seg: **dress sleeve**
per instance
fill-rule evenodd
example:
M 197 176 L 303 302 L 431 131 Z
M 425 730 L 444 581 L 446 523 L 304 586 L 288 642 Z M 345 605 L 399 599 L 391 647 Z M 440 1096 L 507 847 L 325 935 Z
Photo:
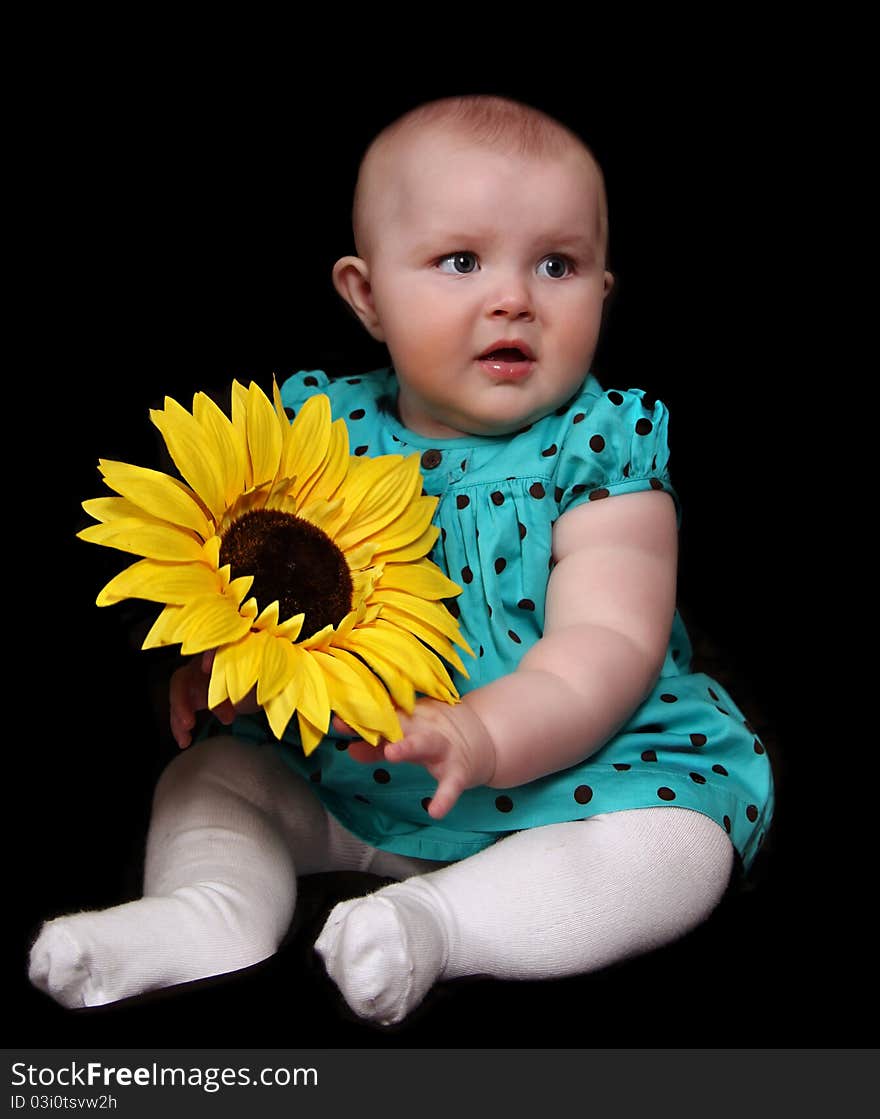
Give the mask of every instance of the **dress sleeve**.
M 653 489 L 669 492 L 678 506 L 678 499 L 671 484 L 668 470 L 669 452 L 667 439 L 668 411 L 663 403 L 648 397 L 640 389 L 604 391 L 588 411 L 575 411 L 560 451 L 556 481 L 560 514 L 582 503 L 615 495 Z
M 326 373 L 320 370 L 304 370 L 293 374 L 282 383 L 280 391 L 283 406 L 295 413 L 309 397 L 327 389 L 329 379 Z M 291 413 L 290 418 L 295 418 Z

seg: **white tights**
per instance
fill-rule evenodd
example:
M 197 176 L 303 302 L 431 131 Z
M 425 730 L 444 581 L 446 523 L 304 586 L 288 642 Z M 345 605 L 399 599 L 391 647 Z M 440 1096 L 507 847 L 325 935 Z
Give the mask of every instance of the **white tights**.
M 66 1007 L 96 1006 L 148 991 L 246 967 L 274 954 L 289 927 L 295 906 L 297 876 L 332 870 L 368 871 L 399 880 L 368 896 L 340 903 L 333 909 L 315 946 L 350 1007 L 361 1017 L 385 1024 L 399 1022 L 417 1005 L 436 981 L 470 975 L 536 980 L 585 973 L 673 941 L 702 922 L 722 898 L 732 869 L 733 848 L 725 832 L 707 817 L 684 809 L 664 807 L 619 812 L 517 832 L 472 857 L 448 865 L 377 851 L 346 831 L 327 813 L 309 786 L 270 749 L 224 736 L 204 741 L 176 758 L 158 782 L 147 846 L 143 899 L 102 911 L 74 914 L 45 923 L 31 951 L 30 980 Z

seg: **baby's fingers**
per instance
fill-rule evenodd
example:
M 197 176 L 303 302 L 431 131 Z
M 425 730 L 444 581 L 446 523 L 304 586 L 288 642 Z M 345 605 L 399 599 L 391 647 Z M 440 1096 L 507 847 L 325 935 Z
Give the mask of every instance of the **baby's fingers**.
M 375 764 L 383 760 L 383 752 L 380 744 L 378 747 L 371 745 L 365 741 L 358 739 L 348 744 L 347 751 L 350 757 L 359 762 L 366 764 Z
M 195 717 L 193 713 L 172 709 L 170 715 L 170 725 L 173 737 L 179 748 L 185 750 L 191 743 L 192 737 L 191 733 L 195 723 Z
M 434 819 L 441 819 L 452 809 L 462 793 L 469 786 L 462 771 L 457 767 L 453 767 L 450 772 L 446 772 L 440 779 L 437 790 L 428 806 L 428 814 Z
M 467 767 L 445 741 L 429 735 L 414 735 L 388 745 L 385 750 L 385 758 L 391 762 L 406 762 L 423 765 L 438 781 L 438 787 L 428 807 L 429 816 L 439 820 L 450 811 L 464 790 L 472 784 L 468 779 Z

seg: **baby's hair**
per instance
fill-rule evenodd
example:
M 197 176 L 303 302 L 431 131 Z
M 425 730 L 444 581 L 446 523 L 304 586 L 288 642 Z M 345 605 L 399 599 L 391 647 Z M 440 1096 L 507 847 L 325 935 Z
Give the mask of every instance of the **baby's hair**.
M 603 176 L 597 160 L 582 138 L 555 118 L 534 107 L 512 99 L 495 95 L 472 94 L 444 98 L 420 104 L 392 122 L 373 139 L 362 158 L 354 194 L 352 221 L 357 250 L 362 256 L 367 240 L 366 202 L 370 170 L 381 154 L 392 149 L 394 141 L 408 133 L 414 134 L 435 126 L 495 149 L 535 158 L 551 158 L 559 156 L 574 146 L 584 151 L 595 166 L 600 182 L 600 217 L 602 237 L 607 250 L 608 225 Z

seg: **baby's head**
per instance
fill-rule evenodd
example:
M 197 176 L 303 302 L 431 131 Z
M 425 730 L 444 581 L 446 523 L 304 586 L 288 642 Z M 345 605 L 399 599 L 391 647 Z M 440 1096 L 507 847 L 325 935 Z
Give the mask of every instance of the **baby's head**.
M 357 256 L 343 257 L 333 268 L 334 285 L 374 338 L 387 344 L 400 386 L 398 406 L 403 423 L 416 432 L 437 438 L 510 433 L 548 414 L 569 399 L 587 375 L 598 340 L 603 304 L 614 280 L 606 268 L 607 212 L 602 174 L 592 154 L 575 134 L 539 110 L 499 97 L 471 96 L 434 101 L 410 111 L 379 134 L 364 155 L 355 192 L 353 221 Z

